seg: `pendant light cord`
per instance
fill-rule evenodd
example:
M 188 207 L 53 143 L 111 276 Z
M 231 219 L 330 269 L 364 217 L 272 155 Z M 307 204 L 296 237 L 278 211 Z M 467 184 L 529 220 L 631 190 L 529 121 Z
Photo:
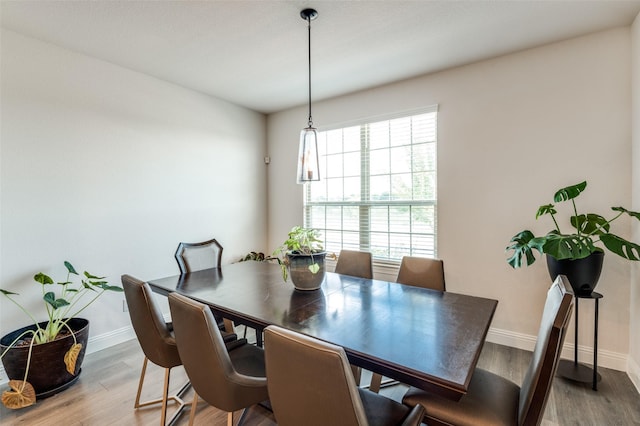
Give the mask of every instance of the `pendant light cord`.
M 310 128 L 313 126 L 311 108 L 311 16 L 307 17 L 308 27 L 308 93 L 309 101 L 308 110 L 309 108 L 308 127 Z

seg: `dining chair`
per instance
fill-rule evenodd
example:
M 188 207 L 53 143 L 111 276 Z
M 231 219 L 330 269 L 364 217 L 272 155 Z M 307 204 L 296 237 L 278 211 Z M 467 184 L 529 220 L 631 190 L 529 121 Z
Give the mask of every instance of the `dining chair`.
M 348 250 L 342 249 L 339 254 L 334 272 L 339 274 L 352 276 L 369 279 L 373 278 L 372 256 L 370 252 Z M 352 371 L 357 384 L 360 384 L 362 373 L 362 369 L 356 366 L 352 366 Z
M 428 258 L 408 256 L 403 256 L 396 281 L 398 283 L 420 287 L 442 291 L 446 291 L 444 272 L 444 265 L 442 260 Z
M 265 376 L 264 351 L 257 346 L 246 344 L 227 351 L 219 329 L 211 311 L 208 306 L 177 293 L 171 293 L 168 298 L 173 321 L 177 347 L 185 369 L 195 392 L 190 415 L 189 425 L 193 425 L 199 397 L 214 407 L 227 412 L 227 425 L 232 426 L 234 422 L 233 413 L 238 410 L 244 410 L 237 424 L 242 424 L 245 409 L 268 399 L 267 380 Z
M 174 256 L 177 262 L 181 274 L 185 274 L 211 268 L 220 268 L 223 248 L 217 240 L 214 238 L 206 241 L 193 243 L 181 242 L 179 243 Z M 223 318 L 217 314 L 213 314 L 219 325 L 224 327 L 224 330 L 229 333 L 234 333 L 233 321 Z
M 338 257 L 335 269 L 335 273 L 369 279 L 373 279 L 372 256 L 370 252 L 347 250 L 341 250 Z
M 206 241 L 193 243 L 181 242 L 179 243 L 175 253 L 175 258 L 178 264 L 181 274 L 193 272 L 205 269 L 216 268 L 220 267 L 223 248 L 215 238 Z
M 450 400 L 416 388 L 409 388 L 402 401 L 409 405 L 422 405 L 425 409 L 425 421 L 432 425 L 447 425 L 468 426 L 473 425 L 502 426 L 520 426 L 539 425 L 542 419 L 554 376 L 557 368 L 573 304 L 573 292 L 565 276 L 558 276 L 548 291 L 537 339 L 530 363 L 521 386 L 488 371 L 477 368 L 472 376 L 468 391 L 459 401 Z
M 394 425 L 419 425 L 424 414 L 423 408 L 418 405 L 412 408 L 357 386 L 353 377 L 345 352 L 342 347 L 327 343 L 293 331 L 274 326 L 270 326 L 265 329 L 265 357 L 267 376 L 267 383 L 271 404 L 277 424 L 281 426 L 322 426 L 331 425 L 352 426 L 377 425 L 381 426 Z
M 168 396 L 171 369 L 182 364 L 171 328 L 171 324 L 165 322 L 161 312 L 155 301 L 151 290 L 148 284 L 133 277 L 125 274 L 121 278 L 132 324 L 138 340 L 145 356 L 139 381 L 134 407 L 136 409 L 147 406 L 161 403 L 161 416 L 160 425 L 165 426 L 167 407 L 169 401 L 177 402 L 178 407 L 170 422 L 177 418 L 186 404 L 181 397 L 189 388 L 188 382 L 174 395 Z M 162 398 L 141 402 L 140 399 L 145 377 L 147 366 L 149 360 L 153 363 L 165 369 Z
M 396 281 L 398 283 L 442 291 L 446 291 L 445 284 L 443 260 L 420 257 L 403 256 Z M 393 380 L 382 383 L 382 376 L 377 373 L 372 373 L 371 382 L 369 389 L 377 393 L 383 385 L 395 383 Z

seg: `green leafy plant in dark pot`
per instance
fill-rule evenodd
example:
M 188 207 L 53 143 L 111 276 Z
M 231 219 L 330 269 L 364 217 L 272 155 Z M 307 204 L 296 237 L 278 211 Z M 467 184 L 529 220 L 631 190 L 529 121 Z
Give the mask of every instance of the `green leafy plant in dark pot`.
M 554 203 L 570 201 L 573 209 L 569 221 L 574 231 L 570 233 L 563 233 L 556 218 L 558 212 L 554 204 L 540 205 L 535 218 L 550 215 L 555 227 L 544 236 L 536 236 L 529 230 L 522 231 L 512 237 L 506 251 L 512 252 L 507 261 L 515 269 L 535 263 L 534 250 L 545 255 L 552 280 L 559 273 L 566 274 L 577 295 L 590 294 L 596 284 L 600 274 L 604 253 L 604 248 L 626 259 L 634 261 L 640 260 L 640 245 L 625 239 L 611 232 L 611 223 L 624 215 L 640 220 L 640 213 L 628 210 L 623 207 L 612 207 L 613 215 L 608 219 L 601 215 L 593 213 L 579 214 L 574 200 L 587 188 L 587 181 L 560 189 L 553 196 Z
M 320 287 L 325 275 L 325 266 L 324 262 L 327 254 L 324 250 L 322 242 L 319 238 L 318 231 L 314 229 L 297 226 L 292 228 L 283 244 L 274 251 L 273 258 L 277 260 L 282 270 L 283 281 L 286 281 L 289 275 L 296 289 L 301 290 L 316 290 Z
M 2 403 L 9 408 L 21 408 L 34 404 L 37 397 L 45 397 L 64 389 L 77 378 L 88 338 L 88 320 L 76 317 L 107 291 L 123 292 L 123 288 L 109 285 L 102 277 L 93 275 L 85 271 L 80 283 L 74 283 L 71 279 L 71 275 L 80 276 L 69 262 L 65 261 L 67 276 L 65 281 L 56 283 L 50 276 L 40 272 L 34 276 L 34 281 L 41 287 L 44 310 L 49 320 L 41 322 L 14 298 L 19 294 L 0 288 L 0 293 L 17 306 L 32 320 L 33 324 L 10 333 L 0 339 L 0 357 L 10 380 L 9 385 L 12 390 L 5 391 L 2 395 Z

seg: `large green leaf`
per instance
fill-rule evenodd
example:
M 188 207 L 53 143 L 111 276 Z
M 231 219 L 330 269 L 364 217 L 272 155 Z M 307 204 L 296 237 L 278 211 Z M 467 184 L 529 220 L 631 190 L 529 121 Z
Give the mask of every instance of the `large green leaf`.
M 584 191 L 587 185 L 587 181 L 583 181 L 583 182 L 570 186 L 561 189 L 557 191 L 554 195 L 554 202 L 558 202 L 565 201 L 576 198 L 580 193 Z
M 69 273 L 77 275 L 79 275 L 76 271 L 74 267 L 68 261 L 64 261 L 64 264 L 67 269 Z
M 638 212 L 630 211 L 622 207 L 612 207 L 612 210 L 626 213 L 632 217 L 634 217 L 639 220 L 640 220 L 640 212 Z
M 95 276 L 86 271 L 85 270 L 84 274 L 86 278 L 96 280 L 103 280 L 107 277 L 101 277 Z
M 574 234 L 568 235 L 564 235 L 556 233 L 550 233 L 545 237 L 545 241 L 541 251 L 559 260 L 568 259 L 579 259 L 584 258 L 596 250 L 591 239 L 583 236 L 579 237 Z
M 609 231 L 610 227 L 609 221 L 601 215 L 590 213 L 586 215 L 582 214 L 577 216 L 571 216 L 570 221 L 571 225 L 582 233 L 588 235 L 600 235 Z
M 537 212 L 536 213 L 536 219 L 537 219 L 541 216 L 546 215 L 544 214 L 549 214 L 553 215 L 557 213 L 557 212 L 554 205 L 552 204 L 548 204 L 546 205 L 540 206 Z
M 604 234 L 600 236 L 600 239 L 605 246 L 611 251 L 616 254 L 624 258 L 631 260 L 640 260 L 640 245 L 630 242 L 616 235 L 612 234 Z
M 34 276 L 34 280 L 39 283 L 43 285 L 50 284 L 54 284 L 54 282 L 52 278 L 40 272 Z
M 532 232 L 528 230 L 525 230 L 514 236 L 510 241 L 511 244 L 505 249 L 508 251 L 512 249 L 513 253 L 507 261 L 513 268 L 519 268 L 523 266 L 525 261 L 527 267 L 536 261 L 535 257 L 532 250 L 537 247 L 530 245 L 530 242 L 535 238 Z
M 50 304 L 54 309 L 57 309 L 63 306 L 69 305 L 69 302 L 68 302 L 64 299 L 61 298 L 56 300 L 54 292 L 48 292 L 44 295 L 43 299 L 46 303 Z

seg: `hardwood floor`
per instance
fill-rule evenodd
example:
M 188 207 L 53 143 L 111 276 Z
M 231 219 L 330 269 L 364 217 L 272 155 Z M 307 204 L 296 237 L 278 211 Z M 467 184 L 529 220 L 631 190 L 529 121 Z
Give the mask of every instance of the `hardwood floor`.
M 79 425 L 99 426 L 114 425 L 159 425 L 159 407 L 151 407 L 134 410 L 133 405 L 143 356 L 136 339 L 89 355 L 85 359 L 81 376 L 77 384 L 62 393 L 40 401 L 34 406 L 19 410 L 10 410 L 0 406 L 0 424 L 7 425 L 49 426 L 54 425 L 74 426 Z M 590 386 L 573 383 L 560 378 L 555 379 L 543 421 L 544 426 L 561 425 L 599 426 L 608 425 L 640 425 L 640 396 L 625 373 L 601 368 L 602 379 L 597 392 L 591 390 Z M 530 359 L 530 352 L 487 343 L 480 358 L 479 366 L 504 376 L 520 384 Z M 199 425 L 226 425 L 226 414 L 200 401 L 195 423 Z M 143 397 L 154 398 L 161 392 L 163 372 L 159 367 L 149 364 Z M 245 417 L 244 425 L 271 426 L 276 424 L 271 413 L 258 405 L 249 410 Z M 187 380 L 182 368 L 176 368 L 172 373 L 172 390 L 176 390 Z M 382 389 L 382 393 L 394 399 L 400 399 L 406 388 L 401 384 Z M 188 406 L 176 424 L 188 425 Z M 192 390 L 185 395 L 185 401 L 191 401 Z M 170 416 L 175 408 L 170 406 Z

